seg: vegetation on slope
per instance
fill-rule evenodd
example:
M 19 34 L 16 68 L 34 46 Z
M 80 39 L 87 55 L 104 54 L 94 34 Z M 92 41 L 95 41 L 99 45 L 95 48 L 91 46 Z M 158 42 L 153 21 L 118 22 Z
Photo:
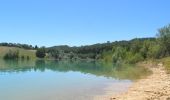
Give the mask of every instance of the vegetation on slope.
M 136 41 L 140 41 L 138 42 L 143 43 L 145 41 L 149 41 L 154 42 L 157 40 L 154 38 L 142 38 L 140 39 L 136 39 L 128 41 L 123 41 L 109 42 L 101 44 L 97 44 L 86 46 L 76 47 L 62 46 L 58 46 L 47 48 L 46 49 L 46 53 L 49 54 L 48 57 L 58 59 L 87 59 L 91 59 L 96 60 L 101 59 L 105 61 L 111 62 L 113 61 L 113 57 L 115 54 L 115 59 L 117 59 L 116 55 L 117 56 L 119 56 L 120 53 L 115 52 L 118 51 L 123 52 L 120 49 L 123 49 L 126 53 L 126 49 L 127 50 L 133 49 L 131 45 L 133 45 Z M 117 50 L 116 50 L 118 46 L 120 48 Z M 138 49 L 138 47 L 135 48 Z M 137 52 L 139 51 L 134 51 Z

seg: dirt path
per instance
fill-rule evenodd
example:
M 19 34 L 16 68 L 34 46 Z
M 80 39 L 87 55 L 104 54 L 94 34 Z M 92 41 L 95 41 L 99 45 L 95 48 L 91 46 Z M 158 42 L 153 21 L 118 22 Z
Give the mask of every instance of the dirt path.
M 109 99 L 112 100 L 170 100 L 170 75 L 166 73 L 163 66 L 161 65 L 163 64 L 159 64 L 157 65 L 159 66 L 150 68 L 153 72 L 153 74 L 149 76 L 145 79 L 143 79 L 139 80 L 132 85 L 126 93 L 123 93 L 118 95 L 112 96 L 113 97 Z

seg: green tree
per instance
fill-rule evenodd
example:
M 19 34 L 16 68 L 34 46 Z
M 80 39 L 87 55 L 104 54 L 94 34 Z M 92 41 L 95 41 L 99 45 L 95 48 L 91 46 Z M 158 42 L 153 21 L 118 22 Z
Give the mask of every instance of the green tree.
M 39 58 L 44 58 L 46 56 L 45 49 L 44 47 L 40 48 L 36 51 L 36 56 Z
M 169 56 L 170 54 L 170 25 L 169 25 L 164 27 L 160 29 L 159 28 L 159 33 L 156 35 L 158 35 L 158 39 L 160 43 L 161 49 L 161 50 L 165 52 L 161 52 L 164 53 L 163 56 Z
M 114 51 L 113 53 L 112 60 L 113 58 L 113 63 L 122 62 L 125 57 L 126 51 L 123 47 L 118 47 L 113 50 Z
M 38 49 L 38 46 L 36 44 L 34 48 L 37 49 Z

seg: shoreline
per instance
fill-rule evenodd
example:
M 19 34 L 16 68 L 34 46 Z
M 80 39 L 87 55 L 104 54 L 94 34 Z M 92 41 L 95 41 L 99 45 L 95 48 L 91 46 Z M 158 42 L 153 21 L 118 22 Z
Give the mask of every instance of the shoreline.
M 93 99 L 96 100 L 170 100 L 170 74 L 167 74 L 165 68 L 162 63 L 158 64 L 153 64 L 149 63 L 151 64 L 144 64 L 144 68 L 145 67 L 149 68 L 152 72 L 153 73 L 145 78 L 141 79 L 140 79 L 134 82 L 128 89 L 128 90 L 122 93 L 112 94 L 108 92 L 106 92 L 106 94 L 99 96 L 97 96 Z M 113 86 L 109 87 L 110 88 Z

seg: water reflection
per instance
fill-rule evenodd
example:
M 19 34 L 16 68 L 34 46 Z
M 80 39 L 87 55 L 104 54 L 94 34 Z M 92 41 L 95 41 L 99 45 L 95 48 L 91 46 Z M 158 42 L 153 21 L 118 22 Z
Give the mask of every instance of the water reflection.
M 77 61 L 54 61 L 36 60 L 0 60 L 0 73 L 4 72 L 11 73 L 15 72 L 20 73 L 18 72 L 34 71 L 38 71 L 45 72 L 43 71 L 49 70 L 61 72 L 66 72 L 73 71 L 80 72 L 84 74 L 92 74 L 98 76 L 103 76 L 109 78 L 120 79 L 124 79 L 135 80 L 145 76 L 149 74 L 150 72 L 145 68 L 137 66 L 127 65 L 117 66 L 112 64 L 101 62 L 95 62 Z

